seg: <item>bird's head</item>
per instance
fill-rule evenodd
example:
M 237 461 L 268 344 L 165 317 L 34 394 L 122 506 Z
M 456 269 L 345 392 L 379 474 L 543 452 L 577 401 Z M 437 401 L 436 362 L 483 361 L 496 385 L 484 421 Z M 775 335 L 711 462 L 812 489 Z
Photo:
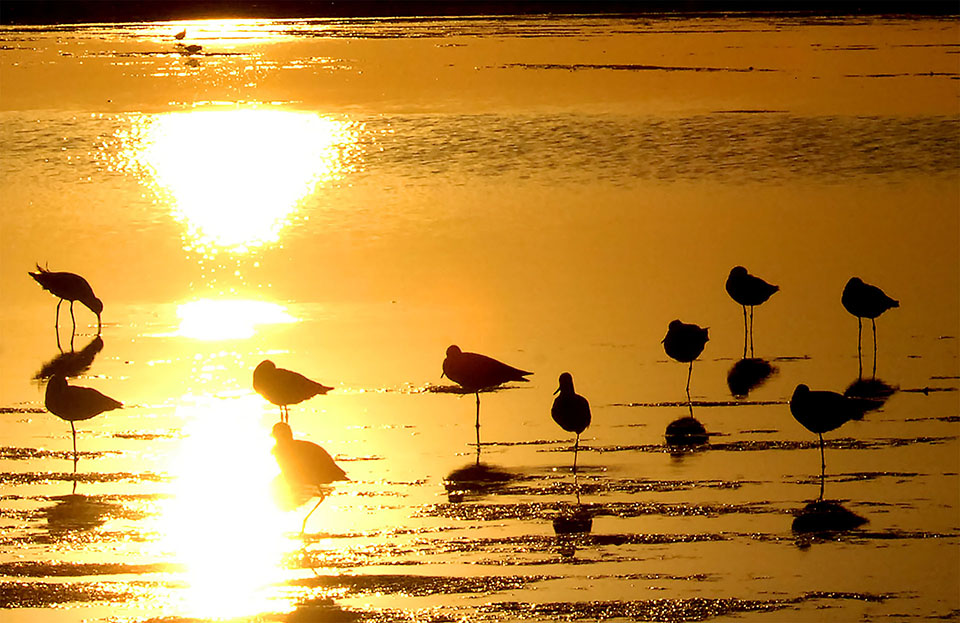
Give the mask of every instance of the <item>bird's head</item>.
M 456 345 L 450 345 L 446 350 L 446 357 L 457 356 L 462 354 L 460 347 Z
M 254 374 L 258 374 L 269 371 L 275 370 L 276 368 L 275 364 L 269 360 L 264 360 L 258 364 L 254 371 Z
M 102 312 L 103 308 L 103 304 L 100 298 L 93 297 L 91 301 L 87 305 L 93 312 L 99 316 Z
M 741 266 L 736 266 L 730 270 L 730 277 L 737 276 L 747 276 L 748 272 L 745 267 Z
M 559 377 L 559 388 L 553 393 L 555 394 L 567 391 L 573 392 L 574 390 L 572 375 L 568 372 L 563 372 Z
M 283 422 L 277 422 L 272 428 L 271 434 L 278 444 L 280 443 L 292 441 L 292 432 L 289 426 Z

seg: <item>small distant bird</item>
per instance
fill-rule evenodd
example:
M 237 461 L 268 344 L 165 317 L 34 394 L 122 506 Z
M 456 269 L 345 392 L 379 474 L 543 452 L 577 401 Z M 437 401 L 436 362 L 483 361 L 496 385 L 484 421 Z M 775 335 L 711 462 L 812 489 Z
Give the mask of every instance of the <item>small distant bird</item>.
M 279 421 L 272 427 L 272 435 L 275 440 L 273 452 L 284 478 L 290 486 L 310 490 L 311 496 L 318 495 L 320 499 L 303 520 L 301 534 L 305 529 L 307 520 L 325 498 L 328 492 L 326 485 L 338 481 L 349 480 L 344 472 L 334 461 L 330 454 L 320 446 L 308 441 L 294 440 L 289 425 Z
M 175 39 L 179 40 L 183 40 L 185 37 L 187 33 L 186 29 L 184 29 L 174 35 Z
M 730 272 L 725 285 L 725 289 L 732 299 L 743 307 L 744 321 L 744 357 L 746 357 L 747 345 L 747 336 L 749 333 L 751 354 L 753 350 L 753 307 L 763 303 L 779 290 L 779 286 L 770 284 L 762 279 L 750 274 L 743 266 L 735 266 Z M 749 331 L 747 324 L 747 307 L 750 307 L 750 314 Z
M 70 301 L 70 311 L 73 324 L 73 330 L 75 333 L 76 326 L 73 308 L 73 303 L 78 300 L 98 316 L 98 336 L 101 331 L 101 315 L 103 308 L 103 302 L 96 297 L 89 283 L 82 277 L 76 274 L 68 272 L 55 272 L 42 268 L 37 264 L 37 272 L 27 272 L 43 288 L 59 298 L 56 313 L 55 327 L 58 331 L 59 323 L 59 312 L 60 306 L 64 300 Z
M 686 387 L 686 391 L 689 398 L 689 388 L 693 361 L 697 359 L 703 350 L 708 339 L 708 328 L 703 328 L 695 324 L 687 324 L 674 319 L 668 326 L 668 331 L 662 342 L 666 354 L 677 361 L 689 363 L 688 376 Z
M 463 389 L 476 394 L 476 418 L 477 446 L 479 451 L 479 434 L 480 390 L 492 388 L 511 381 L 529 381 L 524 377 L 532 373 L 508 365 L 485 355 L 469 352 L 463 352 L 457 345 L 450 345 L 446 351 L 446 356 L 443 362 L 441 377 L 445 376 L 460 385 Z
M 325 394 L 334 388 L 311 380 L 296 372 L 277 367 L 271 360 L 263 360 L 255 369 L 253 373 L 253 389 L 270 402 L 280 407 L 281 413 L 281 422 L 289 422 L 289 416 L 288 405 L 299 403 L 315 396 Z
M 572 376 L 569 372 L 563 372 L 559 378 L 559 388 L 553 393 L 558 394 L 553 403 L 551 410 L 552 418 L 563 430 L 576 433 L 576 439 L 574 449 L 573 471 L 576 472 L 577 455 L 580 435 L 589 425 L 591 421 L 591 414 L 588 400 L 575 392 Z
M 886 295 L 880 288 L 865 283 L 857 277 L 853 277 L 845 285 L 841 298 L 841 302 L 844 308 L 858 319 L 858 357 L 861 352 L 862 318 L 871 318 L 874 342 L 874 368 L 876 364 L 876 352 L 877 348 L 875 319 L 889 309 L 899 307 L 899 302 Z
M 78 459 L 76 444 L 76 432 L 74 422 L 90 419 L 104 412 L 123 407 L 122 403 L 91 388 L 68 385 L 65 377 L 59 374 L 55 374 L 49 378 L 45 393 L 45 405 L 46 409 L 63 420 L 70 422 L 73 439 L 74 465 L 75 469 Z
M 858 398 L 847 397 L 839 393 L 828 391 L 811 391 L 806 384 L 798 384 L 789 403 L 791 413 L 796 420 L 809 431 L 818 434 L 820 445 L 822 476 L 825 469 L 823 433 L 835 430 L 850 420 L 861 419 L 865 413 L 876 406 L 872 401 Z

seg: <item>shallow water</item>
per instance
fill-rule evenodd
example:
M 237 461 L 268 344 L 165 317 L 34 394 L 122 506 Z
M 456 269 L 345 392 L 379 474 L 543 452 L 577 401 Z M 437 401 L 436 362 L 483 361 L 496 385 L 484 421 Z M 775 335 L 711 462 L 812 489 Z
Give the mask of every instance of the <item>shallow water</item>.
M 0 519 L 0 603 L 5 621 L 52 620 L 590 620 L 925 620 L 960 616 L 958 397 L 960 308 L 958 34 L 953 20 L 519 18 L 514 20 L 326 20 L 2 28 L 0 318 Z M 251 389 L 251 370 L 265 357 L 336 388 L 290 409 L 293 435 L 325 446 L 347 473 L 299 531 L 312 502 L 290 510 L 275 504 L 271 429 L 278 411 Z M 826 435 L 824 497 L 840 507 L 819 504 L 818 440 L 792 418 L 787 404 L 796 384 L 843 392 L 861 378 L 883 380 L 886 400 L 863 418 Z M 452 342 L 534 372 L 531 382 L 481 394 L 481 453 L 474 445 L 475 401 L 440 378 L 444 350 Z M 58 370 L 125 403 L 123 408 L 77 424 L 79 460 L 74 473 L 69 426 L 43 409 L 45 379 Z M 54 300 L 25 274 L 36 263 L 85 275 L 105 304 L 100 340 L 94 315 L 78 304 L 76 337 L 64 308 L 54 334 Z M 722 285 L 737 263 L 782 288 L 755 312 L 755 354 L 767 378 L 751 378 L 743 356 L 743 316 Z M 882 287 L 902 305 L 878 318 L 877 360 L 868 326 L 858 362 L 855 320 L 839 305 L 842 286 L 853 274 Z M 573 439 L 548 416 L 557 376 L 567 370 L 592 405 L 593 423 L 581 439 L 576 477 L 571 472 Z M 710 342 L 693 368 L 690 405 L 684 391 L 686 365 L 667 360 L 660 342 L 674 317 L 710 327 Z M 667 445 L 667 425 L 692 415 L 707 429 L 704 444 Z M 183 54 L 172 35 L 185 27 L 199 54 Z

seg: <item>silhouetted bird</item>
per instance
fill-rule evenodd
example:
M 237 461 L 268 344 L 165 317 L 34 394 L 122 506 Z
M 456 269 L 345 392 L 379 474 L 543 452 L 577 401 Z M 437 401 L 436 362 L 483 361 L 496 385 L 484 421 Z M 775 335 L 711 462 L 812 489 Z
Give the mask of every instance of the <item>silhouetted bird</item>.
M 857 277 L 853 277 L 845 285 L 841 298 L 841 302 L 844 308 L 858 319 L 858 358 L 861 354 L 862 318 L 871 318 L 874 342 L 874 374 L 876 367 L 876 354 L 877 348 L 875 319 L 889 309 L 899 307 L 899 302 L 889 297 L 879 288 L 865 283 Z
M 70 422 L 73 439 L 74 463 L 75 470 L 78 459 L 76 445 L 76 434 L 74 422 L 90 419 L 104 412 L 122 407 L 122 403 L 91 388 L 68 385 L 65 377 L 58 373 L 49 378 L 45 393 L 45 406 L 47 410 L 62 419 Z
M 103 349 L 104 345 L 102 338 L 98 334 L 85 347 L 78 351 L 63 352 L 43 365 L 40 371 L 35 374 L 34 379 L 39 380 L 47 379 L 55 374 L 59 374 L 65 377 L 73 377 L 81 375 L 89 369 L 98 353 Z
M 272 435 L 276 441 L 273 452 L 281 471 L 282 475 L 290 486 L 310 490 L 311 496 L 318 495 L 320 499 L 303 520 L 301 533 L 305 528 L 307 520 L 325 498 L 328 492 L 326 485 L 338 481 L 349 480 L 343 470 L 336 464 L 331 456 L 320 446 L 311 442 L 293 439 L 292 432 L 288 424 L 279 421 L 272 427 Z
M 270 402 L 280 407 L 281 413 L 281 422 L 289 422 L 288 405 L 296 404 L 320 394 L 327 394 L 332 388 L 311 380 L 296 372 L 281 368 L 277 368 L 271 360 L 263 360 L 255 369 L 253 373 L 253 389 Z
M 662 341 L 666 354 L 677 361 L 689 363 L 688 376 L 686 390 L 689 398 L 689 388 L 693 362 L 702 352 L 708 339 L 708 328 L 703 328 L 695 324 L 686 324 L 677 319 L 669 323 L 667 334 Z
M 446 356 L 443 362 L 441 377 L 445 375 L 464 389 L 476 394 L 476 420 L 477 442 L 478 449 L 480 444 L 479 435 L 480 390 L 492 388 L 511 381 L 529 381 L 524 377 L 532 373 L 508 365 L 485 355 L 469 352 L 463 352 L 457 345 L 450 345 L 446 351 Z
M 821 479 L 825 470 L 824 447 L 822 434 L 836 429 L 852 419 L 861 419 L 873 406 L 870 400 L 847 397 L 839 393 L 828 391 L 811 391 L 806 384 L 798 384 L 789 403 L 791 413 L 796 420 L 809 431 L 818 434 L 820 444 L 821 462 Z M 823 488 L 821 480 L 821 497 Z
M 664 436 L 667 444 L 671 446 L 694 446 L 708 443 L 709 436 L 703 424 L 691 415 L 673 421 L 666 427 Z
M 101 330 L 101 315 L 103 307 L 102 301 L 96 297 L 89 283 L 81 276 L 68 272 L 53 272 L 37 266 L 38 273 L 28 272 L 30 276 L 45 289 L 59 298 L 56 313 L 55 328 L 58 329 L 60 304 L 65 300 L 70 301 L 70 311 L 73 322 L 73 331 L 75 332 L 76 326 L 73 308 L 73 303 L 78 300 L 96 314 L 98 319 L 98 336 Z
M 551 410 L 552 419 L 566 431 L 576 433 L 574 452 L 573 471 L 576 472 L 577 455 L 580 435 L 589 425 L 591 421 L 591 414 L 589 404 L 586 398 L 576 393 L 574 389 L 572 374 L 565 372 L 559 376 L 559 386 L 555 394 L 559 394 L 554 400 Z
M 183 40 L 185 37 L 187 33 L 186 29 L 184 29 L 174 35 L 176 40 Z
M 747 347 L 747 336 L 750 335 L 750 348 L 753 353 L 753 307 L 761 304 L 768 300 L 773 294 L 779 290 L 779 286 L 773 285 L 751 274 L 742 266 L 735 266 L 730 272 L 725 285 L 726 290 L 733 300 L 743 306 L 744 322 L 744 357 L 746 357 Z M 747 307 L 750 307 L 750 316 L 749 331 L 747 324 Z

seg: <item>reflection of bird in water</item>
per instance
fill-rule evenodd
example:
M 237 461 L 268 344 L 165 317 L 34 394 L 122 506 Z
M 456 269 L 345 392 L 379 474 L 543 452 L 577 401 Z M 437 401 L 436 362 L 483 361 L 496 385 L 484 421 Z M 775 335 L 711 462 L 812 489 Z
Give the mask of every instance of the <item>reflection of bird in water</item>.
M 838 503 L 821 499 L 807 504 L 795 517 L 792 523 L 793 532 L 801 534 L 835 533 L 855 529 L 868 521 L 866 519 L 848 510 Z M 806 542 L 800 542 L 801 547 L 810 544 Z
M 63 352 L 42 365 L 41 369 L 33 376 L 37 380 L 49 378 L 55 374 L 59 374 L 65 377 L 71 377 L 78 376 L 89 369 L 96 356 L 103 348 L 104 344 L 102 339 L 98 334 L 80 351 Z
M 508 365 L 485 355 L 469 352 L 463 352 L 457 345 L 450 345 L 446 351 L 446 356 L 442 365 L 442 375 L 447 377 L 469 392 L 476 393 L 476 425 L 477 447 L 480 446 L 479 428 L 480 402 L 479 392 L 512 381 L 529 381 L 524 377 L 532 373 Z
M 727 293 L 738 303 L 743 307 L 744 321 L 744 346 L 743 357 L 746 358 L 747 352 L 747 337 L 749 333 L 750 351 L 753 354 L 753 308 L 763 303 L 779 290 L 779 286 L 773 285 L 751 274 L 742 266 L 735 266 L 730 272 L 725 285 Z M 747 307 L 750 309 L 749 331 L 747 323 Z
M 791 414 L 800 424 L 819 436 L 821 459 L 821 488 L 820 497 L 823 497 L 823 482 L 825 466 L 823 438 L 822 434 L 836 429 L 852 419 L 861 419 L 866 411 L 872 407 L 871 401 L 862 399 L 847 397 L 835 392 L 827 391 L 811 391 L 806 384 L 798 384 L 789 402 Z
M 877 351 L 876 328 L 875 319 L 889 309 L 899 307 L 899 302 L 889 297 L 879 288 L 865 283 L 857 277 L 853 277 L 847 282 L 842 293 L 841 302 L 844 308 L 858 319 L 858 359 L 860 359 L 860 372 L 862 376 L 862 349 L 861 345 L 862 329 L 862 319 L 867 318 L 871 319 L 873 333 L 874 351 L 874 375 L 876 371 L 876 357 Z
M 857 378 L 844 391 L 844 396 L 865 399 L 870 399 L 873 405 L 872 409 L 876 409 L 883 405 L 890 396 L 897 392 L 897 388 L 890 385 L 880 379 L 876 378 L 867 379 Z
M 668 425 L 665 431 L 665 439 L 668 445 L 673 446 L 693 446 L 705 444 L 708 440 L 708 435 L 703 424 L 693 416 L 689 415 L 673 421 Z
M 738 361 L 728 370 L 727 381 L 728 387 L 732 395 L 736 398 L 745 398 L 754 389 L 760 386 L 778 370 L 775 366 L 761 358 L 746 358 Z
M 97 315 L 98 321 L 98 336 L 101 331 L 101 315 L 103 308 L 103 302 L 96 297 L 89 283 L 81 276 L 68 272 L 52 272 L 37 265 L 38 273 L 28 272 L 31 277 L 46 290 L 59 298 L 56 312 L 55 329 L 59 329 L 59 311 L 61 303 L 65 300 L 70 301 L 70 310 L 74 333 L 76 330 L 76 326 L 73 308 L 74 302 L 79 301 Z
M 324 500 L 328 491 L 326 485 L 338 481 L 348 480 L 344 471 L 336 464 L 331 456 L 320 446 L 311 442 L 293 439 L 292 432 L 287 423 L 279 422 L 272 427 L 272 435 L 276 441 L 273 452 L 285 480 L 291 487 L 309 491 L 311 497 L 316 494 L 321 498 L 303 520 L 301 534 L 305 529 L 306 523 L 309 517 Z
M 444 484 L 450 503 L 462 503 L 465 499 L 483 496 L 495 493 L 517 478 L 516 475 L 497 466 L 481 462 L 478 455 L 477 461 L 456 469 L 445 477 Z
M 185 37 L 187 33 L 186 29 L 184 29 L 174 35 L 175 39 L 179 40 L 183 40 Z
M 280 407 L 282 422 L 289 422 L 288 405 L 297 404 L 314 396 L 325 394 L 333 388 L 321 384 L 311 380 L 296 372 L 281 368 L 277 368 L 271 360 L 263 360 L 255 369 L 253 373 L 253 389 L 270 402 Z
M 688 376 L 686 387 L 686 392 L 689 397 L 690 378 L 692 374 L 692 363 L 702 352 L 708 339 L 708 328 L 703 328 L 695 324 L 687 324 L 675 319 L 668 326 L 668 331 L 662 342 L 666 354 L 677 361 L 689 363 Z
M 559 394 L 554 400 L 551 410 L 552 419 L 565 430 L 577 434 L 574 449 L 573 471 L 576 472 L 577 456 L 580 435 L 589 425 L 591 421 L 591 414 L 588 400 L 575 392 L 571 373 L 565 372 L 559 376 L 559 386 L 555 394 Z
M 52 413 L 62 419 L 70 422 L 73 438 L 74 470 L 78 460 L 76 444 L 76 433 L 74 422 L 90 419 L 104 412 L 122 407 L 122 403 L 109 397 L 94 389 L 85 387 L 69 386 L 64 376 L 55 373 L 48 382 L 45 394 L 45 407 Z

